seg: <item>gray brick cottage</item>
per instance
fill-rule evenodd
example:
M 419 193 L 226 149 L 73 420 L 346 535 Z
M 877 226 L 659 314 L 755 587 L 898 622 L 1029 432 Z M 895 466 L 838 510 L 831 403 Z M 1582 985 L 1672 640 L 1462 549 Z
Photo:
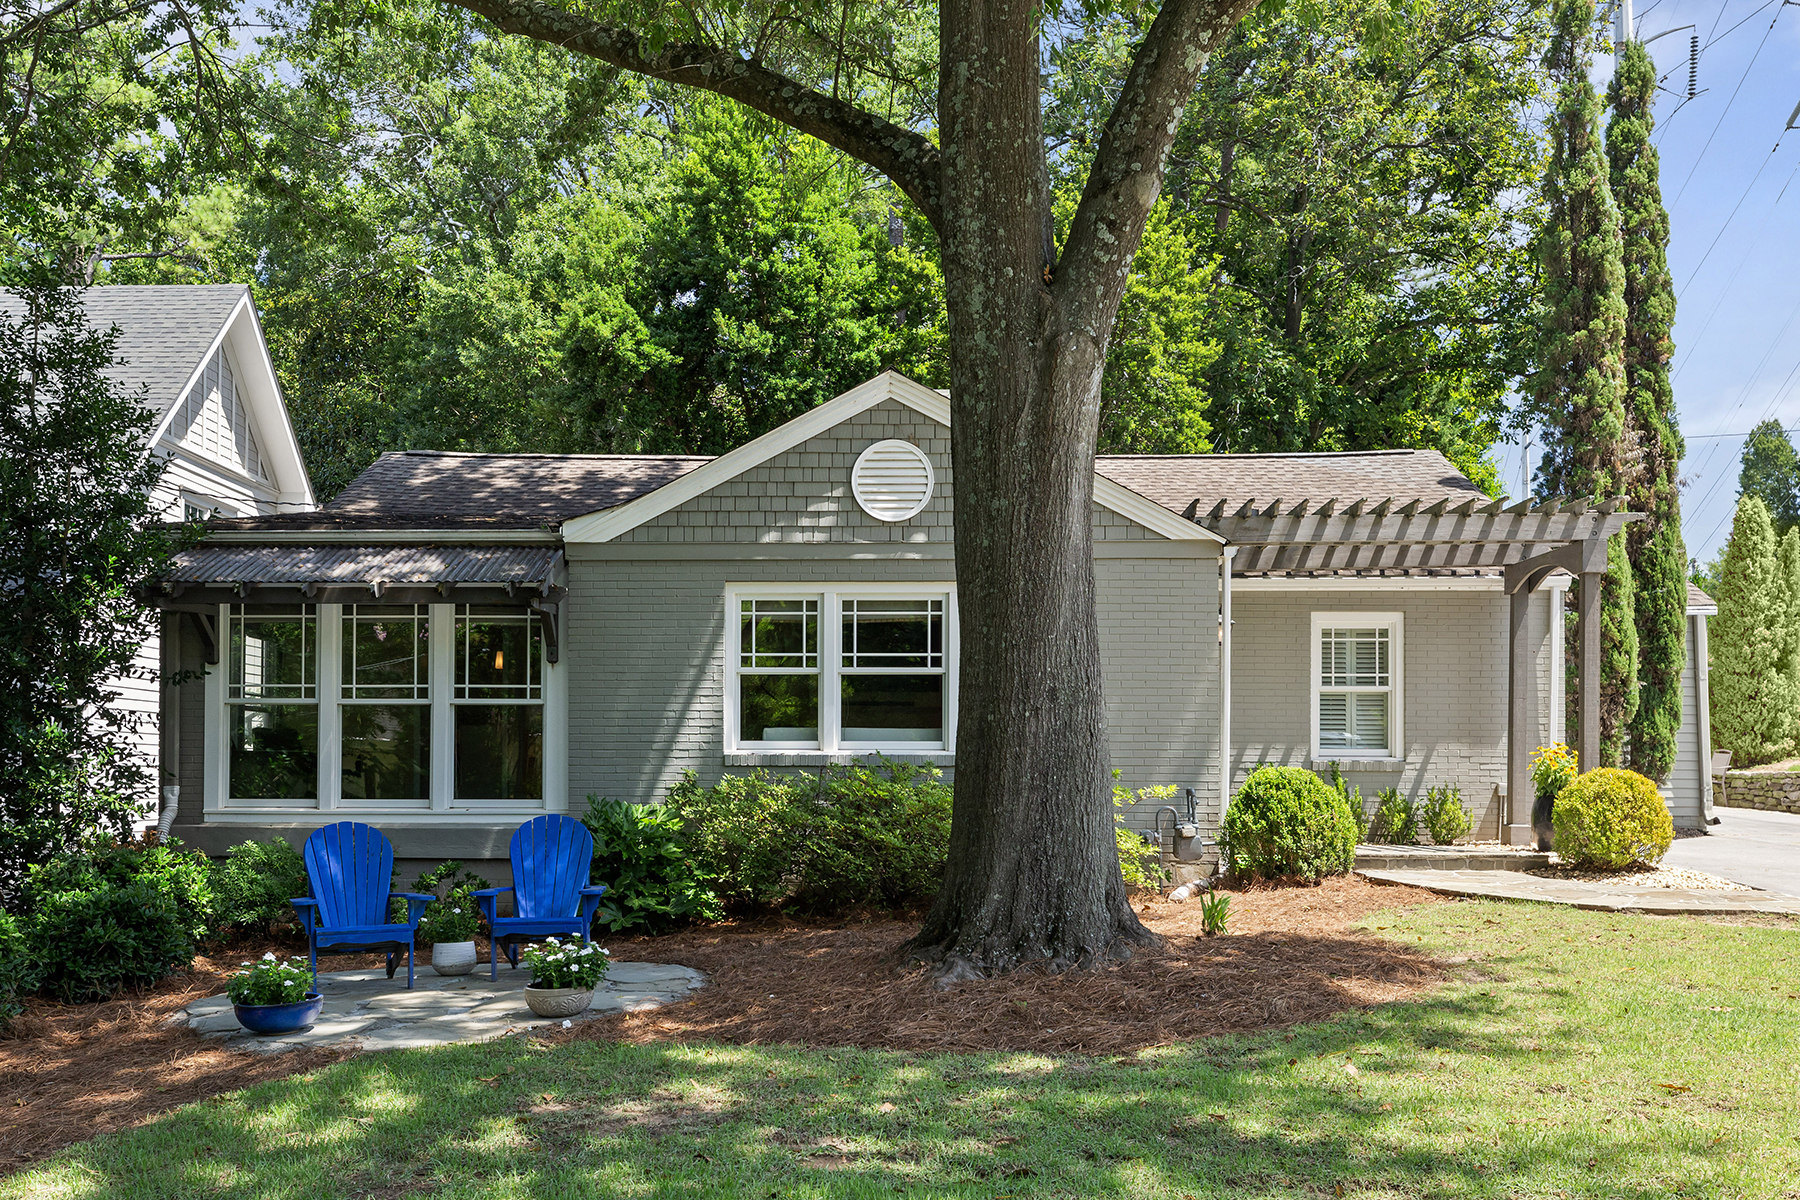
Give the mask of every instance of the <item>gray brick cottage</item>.
M 890 372 L 719 458 L 387 453 L 320 511 L 219 520 L 152 590 L 191 682 L 173 690 L 169 763 L 186 796 L 174 832 L 212 854 L 251 837 L 301 837 L 318 824 L 352 817 L 382 826 L 405 859 L 478 859 L 498 878 L 512 828 L 536 812 L 582 809 L 586 795 L 655 801 L 689 768 L 706 781 L 728 771 L 815 766 L 881 754 L 955 768 L 959 628 L 948 401 L 940 394 Z M 1095 464 L 1093 526 L 1112 758 L 1127 784 L 1192 788 L 1201 823 L 1215 825 L 1230 791 L 1259 763 L 1341 767 L 1363 790 L 1458 785 L 1485 837 L 1523 836 L 1522 756 L 1562 734 L 1563 590 L 1631 515 L 1587 502 L 1509 505 L 1486 496 L 1434 451 L 1103 458 Z M 1670 794 L 1678 824 L 1700 824 L 1702 797 Z M 1154 809 L 1130 814 L 1148 830 Z

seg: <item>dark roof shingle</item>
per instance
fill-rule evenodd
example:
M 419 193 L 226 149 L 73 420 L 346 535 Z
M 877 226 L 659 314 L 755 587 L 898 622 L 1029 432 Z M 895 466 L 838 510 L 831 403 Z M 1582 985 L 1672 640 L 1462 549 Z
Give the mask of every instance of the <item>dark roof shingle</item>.
M 218 285 L 105 285 L 88 288 L 80 296 L 90 325 L 101 330 L 115 324 L 121 329 L 115 352 L 128 364 L 112 373 L 133 391 L 147 384 L 146 402 L 153 411 L 163 413 L 177 400 L 225 322 L 249 289 L 243 284 Z M 24 313 L 15 295 L 0 291 L 0 306 L 18 319 Z
M 1374 501 L 1390 497 L 1398 501 L 1448 499 L 1459 501 L 1485 495 L 1437 450 L 1396 450 L 1316 453 L 1101 456 L 1095 461 L 1097 472 L 1165 507 L 1184 515 L 1204 515 L 1223 499 L 1234 508 L 1246 501 L 1297 503 L 1304 499 L 1317 503 L 1334 498 L 1344 502 L 1365 498 Z
M 492 520 L 555 523 L 622 504 L 671 482 L 711 460 L 700 456 L 484 454 L 417 451 L 387 452 L 359 475 L 317 516 L 348 519 L 426 516 L 456 520 Z
M 558 550 L 546 547 L 481 546 L 357 546 L 353 545 L 269 546 L 223 544 L 204 545 L 180 552 L 160 578 L 170 582 L 219 585 L 312 583 L 362 586 L 377 581 L 396 586 L 454 583 L 542 583 L 556 571 Z

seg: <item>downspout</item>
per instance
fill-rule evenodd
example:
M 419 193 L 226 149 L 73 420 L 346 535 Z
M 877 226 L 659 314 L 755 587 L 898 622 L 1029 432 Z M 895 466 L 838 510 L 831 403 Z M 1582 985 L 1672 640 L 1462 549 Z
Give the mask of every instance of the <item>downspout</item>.
M 1720 824 L 1720 818 L 1715 815 L 1712 766 L 1712 747 L 1710 735 L 1710 706 L 1708 624 L 1705 614 L 1695 614 L 1689 618 L 1691 625 L 1690 642 L 1695 661 L 1695 706 L 1696 734 L 1700 772 L 1701 813 L 1706 826 Z
M 1220 798 L 1219 815 L 1221 832 L 1231 793 L 1232 767 L 1231 747 L 1232 615 L 1231 567 L 1237 550 L 1235 546 L 1221 547 L 1220 568 L 1220 651 L 1219 655 L 1220 725 L 1219 739 L 1220 753 Z

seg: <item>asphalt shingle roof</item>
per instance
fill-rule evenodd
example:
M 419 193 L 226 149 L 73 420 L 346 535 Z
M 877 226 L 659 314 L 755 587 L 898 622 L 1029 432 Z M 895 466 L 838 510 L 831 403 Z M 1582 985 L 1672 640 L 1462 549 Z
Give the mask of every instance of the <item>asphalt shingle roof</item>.
M 396 586 L 454 583 L 540 583 L 552 577 L 560 551 L 546 547 L 481 546 L 357 546 L 351 545 L 271 546 L 207 544 L 178 553 L 162 578 L 167 581 L 213 585 L 247 583 L 274 584 L 307 583 L 362 585 L 377 581 Z
M 231 313 L 249 289 L 243 284 L 219 285 L 104 285 L 86 289 L 81 299 L 91 325 L 103 329 L 115 324 L 121 329 L 116 351 L 127 365 L 112 372 L 132 390 L 147 384 L 146 401 L 154 412 L 165 412 L 177 399 Z M 19 318 L 24 310 L 12 293 L 0 292 L 0 308 Z
M 1222 499 L 1233 509 L 1249 500 L 1294 504 L 1304 499 L 1317 503 L 1333 498 L 1346 503 L 1358 499 L 1434 502 L 1445 497 L 1457 502 L 1485 494 L 1436 450 L 1398 450 L 1318 453 L 1101 456 L 1096 461 L 1097 472 L 1177 513 L 1204 516 Z

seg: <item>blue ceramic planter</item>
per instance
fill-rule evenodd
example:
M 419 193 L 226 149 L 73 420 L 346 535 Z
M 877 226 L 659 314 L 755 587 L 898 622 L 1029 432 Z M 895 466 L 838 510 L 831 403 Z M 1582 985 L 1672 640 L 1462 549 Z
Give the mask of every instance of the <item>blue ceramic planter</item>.
M 298 1032 L 313 1026 L 323 1008 L 323 997 L 315 992 L 309 992 L 304 1000 L 288 1004 L 262 1005 L 233 1004 L 234 1013 L 245 1030 L 258 1035 L 267 1035 Z

